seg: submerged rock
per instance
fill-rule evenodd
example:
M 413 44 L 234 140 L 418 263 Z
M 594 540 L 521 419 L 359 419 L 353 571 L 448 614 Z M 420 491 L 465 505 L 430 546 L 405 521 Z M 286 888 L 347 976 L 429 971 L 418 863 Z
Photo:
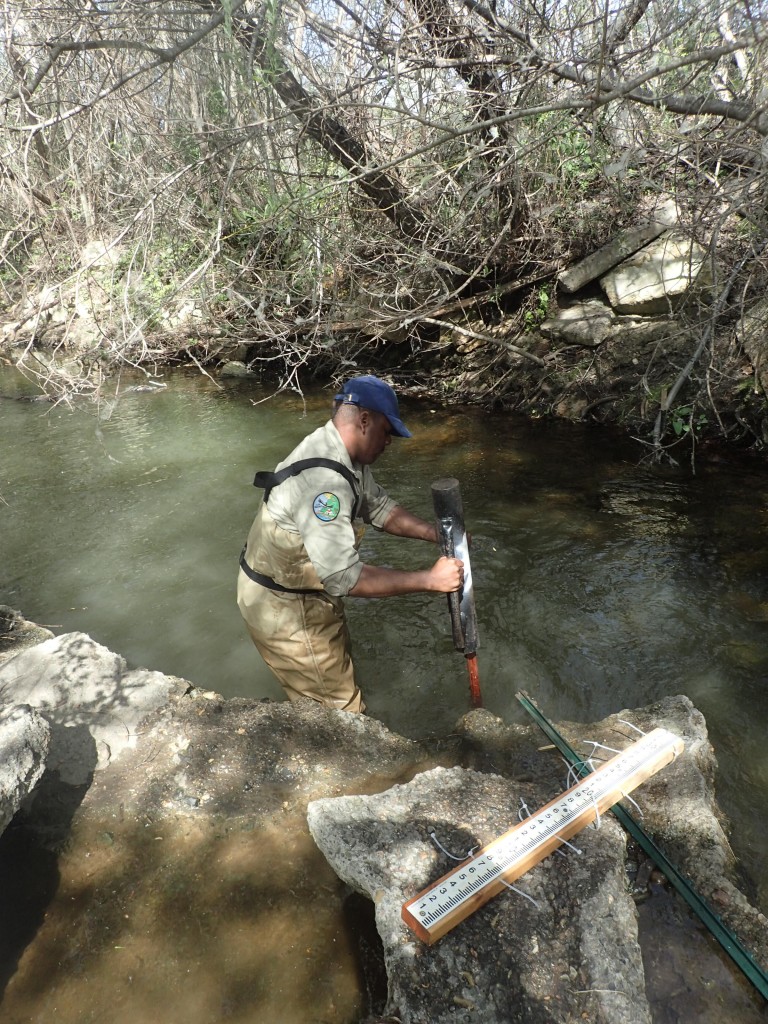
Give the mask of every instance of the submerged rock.
M 6 605 L 0 605 L 0 663 L 19 653 L 24 649 L 35 646 L 45 639 L 53 638 L 54 634 L 49 630 L 25 619 L 22 613 Z

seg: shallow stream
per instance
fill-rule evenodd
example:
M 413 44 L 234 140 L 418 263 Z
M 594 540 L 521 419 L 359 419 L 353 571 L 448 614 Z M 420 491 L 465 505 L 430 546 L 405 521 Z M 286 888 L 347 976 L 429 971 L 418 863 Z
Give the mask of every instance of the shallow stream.
M 431 519 L 430 482 L 445 476 L 458 477 L 470 532 L 480 641 L 478 663 L 485 706 L 508 722 L 525 720 L 514 694 L 524 688 L 551 720 L 587 721 L 682 692 L 704 713 L 719 762 L 718 799 L 733 824 L 731 843 L 755 886 L 754 901 L 768 910 L 768 825 L 761 811 L 767 804 L 768 634 L 768 464 L 764 457 L 697 457 L 694 471 L 686 454 L 678 467 L 652 467 L 641 444 L 601 429 L 405 402 L 402 415 L 415 438 L 393 443 L 373 470 L 379 482 L 412 511 Z M 58 633 L 80 630 L 137 665 L 177 675 L 227 696 L 283 697 L 246 636 L 234 599 L 237 559 L 259 498 L 251 483 L 255 470 L 270 469 L 327 416 L 330 391 L 272 396 L 247 380 L 213 380 L 196 372 L 166 373 L 153 386 L 140 377 L 122 381 L 119 399 L 66 407 L 15 399 L 32 391 L 11 369 L 0 369 L 0 557 L 0 600 Z M 370 713 L 404 736 L 447 735 L 469 704 L 464 659 L 453 650 L 448 612 L 443 597 L 415 595 L 397 599 L 347 602 L 359 678 Z M 433 553 L 428 546 L 370 532 L 362 543 L 365 560 L 402 567 L 427 566 Z

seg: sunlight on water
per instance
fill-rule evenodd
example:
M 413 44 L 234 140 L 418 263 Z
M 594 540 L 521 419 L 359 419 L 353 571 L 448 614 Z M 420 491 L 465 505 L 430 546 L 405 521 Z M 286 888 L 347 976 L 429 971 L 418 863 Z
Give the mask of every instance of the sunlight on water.
M 643 449 L 604 430 L 560 423 L 532 423 L 460 409 L 438 410 L 405 402 L 404 417 L 415 438 L 394 442 L 376 466 L 376 478 L 390 493 L 426 519 L 432 516 L 430 484 L 442 475 L 459 478 L 472 548 L 480 642 L 478 662 L 485 705 L 507 721 L 523 721 L 514 692 L 526 688 L 551 719 L 590 720 L 670 694 L 686 693 L 705 715 L 720 763 L 719 794 L 734 823 L 733 845 L 753 870 L 768 904 L 768 828 L 753 812 L 768 795 L 768 762 L 763 739 L 768 702 L 767 587 L 768 468 L 758 459 L 691 467 L 653 469 L 642 463 Z M 72 409 L 0 399 L 4 445 L 0 472 L 3 601 L 58 632 L 81 630 L 125 657 L 130 665 L 162 670 L 229 696 L 283 697 L 246 636 L 234 599 L 237 559 L 261 494 L 251 486 L 254 471 L 273 468 L 304 435 L 325 420 L 331 392 L 282 396 L 253 405 L 266 394 L 246 380 L 221 381 L 221 389 L 201 374 L 175 373 L 157 393 L 127 392 L 98 416 L 90 404 Z M 442 596 L 414 595 L 391 601 L 348 601 L 358 675 L 371 713 L 404 735 L 448 734 L 469 705 L 465 659 L 453 649 L 446 603 Z M 427 545 L 388 538 L 368 529 L 362 551 L 369 561 L 403 567 L 428 566 L 436 553 Z M 9 396 L 23 385 L 7 370 L 1 370 L 0 392 Z

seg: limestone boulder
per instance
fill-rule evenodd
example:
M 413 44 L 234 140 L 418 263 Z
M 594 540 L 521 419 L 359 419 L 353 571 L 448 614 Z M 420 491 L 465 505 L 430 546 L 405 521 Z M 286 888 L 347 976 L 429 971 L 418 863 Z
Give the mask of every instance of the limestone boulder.
M 598 1024 L 650 1024 L 634 903 L 628 893 L 623 867 L 625 838 L 615 820 L 605 821 L 600 829 L 585 831 L 563 857 L 551 857 L 519 881 L 516 891 L 503 892 L 430 947 L 415 937 L 401 920 L 402 903 L 455 866 L 457 862 L 516 822 L 521 805 L 534 810 L 545 802 L 546 787 L 541 780 L 521 782 L 458 768 L 437 768 L 383 794 L 319 800 L 308 805 L 308 823 L 314 838 L 343 881 L 375 902 L 376 924 L 383 941 L 389 986 L 387 1012 L 404 1024 L 442 1024 L 481 1021 L 485 1024 L 553 1024 L 583 1017 Z
M 597 347 L 615 330 L 617 318 L 610 306 L 598 299 L 593 299 L 575 303 L 559 310 L 556 317 L 545 320 L 540 326 L 540 333 L 546 338 L 565 344 L 573 344 L 588 347 Z
M 599 299 L 589 299 L 561 307 L 555 315 L 540 325 L 540 334 L 549 341 L 563 345 L 578 345 L 591 348 L 614 346 L 610 361 L 617 369 L 631 364 L 631 360 L 639 354 L 649 358 L 657 344 L 662 344 L 662 350 L 686 350 L 690 342 L 691 331 L 672 315 L 656 316 L 617 315 L 607 303 Z
M 15 655 L 0 666 L 0 705 L 25 704 L 35 708 L 48 723 L 51 731 L 47 768 L 59 773 L 60 780 L 71 785 L 86 784 L 94 770 L 102 769 L 125 748 L 135 745 L 142 721 L 151 710 L 167 703 L 173 691 L 188 689 L 189 684 L 163 674 L 142 669 L 129 671 L 123 658 L 101 646 L 84 633 L 71 633 L 45 640 Z
M 603 275 L 639 249 L 658 237 L 677 222 L 678 212 L 675 203 L 670 200 L 662 203 L 647 221 L 620 231 L 604 246 L 561 273 L 558 279 L 559 286 L 568 293 L 574 293 Z
M 442 877 L 473 851 L 493 840 L 565 789 L 562 764 L 531 729 L 506 724 L 483 710 L 469 713 L 457 726 L 464 754 L 464 766 L 432 769 L 382 794 L 317 799 L 308 805 L 307 818 L 311 834 L 340 879 L 373 902 L 389 981 L 386 1013 L 405 1024 L 457 1022 L 552 1024 L 584 1020 L 630 1024 L 656 1019 L 657 1000 L 651 999 L 643 960 L 662 943 L 669 974 L 683 979 L 690 956 L 672 935 L 642 939 L 625 869 L 627 839 L 612 814 L 574 836 L 569 846 L 537 863 L 515 884 L 519 892 L 501 892 L 431 945 L 423 944 L 402 921 L 402 904 Z M 681 695 L 635 711 L 624 711 L 589 726 L 565 723 L 558 727 L 573 748 L 585 755 L 623 748 L 642 732 L 660 725 L 681 737 L 685 752 L 637 789 L 626 807 L 659 842 L 725 922 L 745 939 L 761 963 L 768 958 L 764 915 L 751 906 L 734 881 L 734 861 L 718 815 L 713 788 L 715 761 L 702 715 Z M 734 1005 L 732 1019 L 749 1020 L 749 1009 Z
M 768 299 L 762 299 L 743 312 L 738 329 L 738 336 L 745 353 L 751 361 L 757 378 L 764 393 L 768 395 Z
M 249 377 L 256 375 L 247 366 L 244 361 L 236 360 L 230 360 L 223 363 L 218 372 L 220 377 Z
M 638 251 L 600 279 L 600 283 L 613 309 L 620 314 L 651 316 L 667 314 L 679 307 L 682 301 L 693 294 L 704 302 L 713 298 L 713 275 L 708 253 L 703 247 L 680 231 L 669 231 Z
M 50 728 L 42 716 L 29 706 L 11 705 L 0 710 L 0 833 L 4 830 L 43 776 L 50 740 Z

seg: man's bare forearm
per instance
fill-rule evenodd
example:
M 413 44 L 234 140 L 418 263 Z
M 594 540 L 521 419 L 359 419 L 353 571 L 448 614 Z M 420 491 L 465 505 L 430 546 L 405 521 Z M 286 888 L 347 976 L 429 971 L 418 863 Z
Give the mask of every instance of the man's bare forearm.
M 411 513 L 400 505 L 396 505 L 390 513 L 383 527 L 384 532 L 392 535 L 423 540 L 433 543 L 437 543 L 436 526 Z
M 440 557 L 430 569 L 412 571 L 395 569 L 364 564 L 358 581 L 349 593 L 351 596 L 372 598 L 385 597 L 424 592 L 448 593 L 459 589 L 463 581 L 463 564 L 459 559 Z

